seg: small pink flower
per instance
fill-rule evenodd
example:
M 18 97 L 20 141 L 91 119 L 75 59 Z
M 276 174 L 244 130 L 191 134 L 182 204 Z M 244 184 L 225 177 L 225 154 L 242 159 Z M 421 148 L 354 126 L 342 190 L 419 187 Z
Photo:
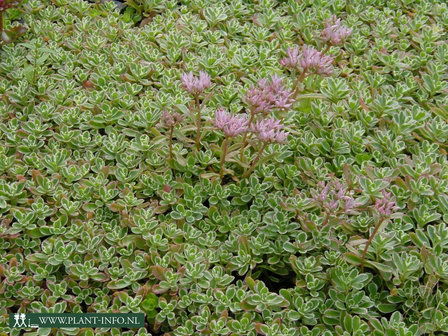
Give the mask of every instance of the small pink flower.
M 284 109 L 289 108 L 292 104 L 291 94 L 292 95 L 290 90 L 284 87 L 282 79 L 274 74 L 269 82 L 269 80 L 265 78 L 258 81 L 258 87 L 251 86 L 246 93 L 246 102 L 254 109 L 256 113 L 261 113 L 268 114 L 273 108 Z
M 323 181 L 320 181 L 319 184 L 320 187 L 323 187 L 321 192 L 318 197 L 318 199 L 322 202 L 326 201 L 327 197 L 328 197 L 328 193 L 330 185 L 329 183 L 325 185 Z
M 284 58 L 279 61 L 279 63 L 283 66 L 287 68 L 296 68 L 300 59 L 299 54 L 300 51 L 299 48 L 288 48 L 287 51 L 287 57 Z
M 326 24 L 326 28 L 323 30 L 321 34 L 323 41 L 328 42 L 333 45 L 339 45 L 352 33 L 352 29 L 346 27 L 341 24 L 341 20 L 334 16 L 329 20 L 328 20 Z
M 313 192 L 313 199 L 322 204 L 322 206 L 327 208 L 331 210 L 334 210 L 341 206 L 347 214 L 359 205 L 355 200 L 348 189 L 346 185 L 342 183 L 338 180 L 332 180 L 325 184 L 323 181 L 318 182 L 318 189 L 320 189 L 320 192 L 316 191 Z
M 281 131 L 278 131 L 274 140 L 274 142 L 281 143 L 287 142 L 286 141 L 289 134 L 289 132 Z
M 263 142 L 274 142 L 281 143 L 285 142 L 289 133 L 282 131 L 283 126 L 279 120 L 272 118 L 260 120 L 256 122 L 251 125 L 251 131 L 257 134 L 259 139 Z
M 300 64 L 304 71 L 311 73 L 313 72 L 318 74 L 327 75 L 327 76 L 331 75 L 331 65 L 334 59 L 332 56 L 327 56 L 322 54 L 322 53 L 311 47 L 304 45 L 302 49 L 302 55 L 300 60 Z
M 163 111 L 161 119 L 163 125 L 167 127 L 173 127 L 180 123 L 184 118 L 184 116 L 177 112 L 171 113 L 170 113 L 166 110 L 164 111 Z
M 181 81 L 184 89 L 188 92 L 195 95 L 202 93 L 203 91 L 211 86 L 211 80 L 210 76 L 206 73 L 202 71 L 199 72 L 199 77 L 194 76 L 192 72 L 186 73 L 184 73 L 181 77 Z
M 388 216 L 392 214 L 392 212 L 396 211 L 399 209 L 398 208 L 395 201 L 391 200 L 391 193 L 387 193 L 384 189 L 382 192 L 383 196 L 383 198 L 379 199 L 376 200 L 374 207 L 380 215 L 384 216 Z
M 248 121 L 246 117 L 233 115 L 227 112 L 222 108 L 215 111 L 215 115 L 214 126 L 223 131 L 225 135 L 229 137 L 233 137 L 245 132 L 247 132 L 248 128 Z

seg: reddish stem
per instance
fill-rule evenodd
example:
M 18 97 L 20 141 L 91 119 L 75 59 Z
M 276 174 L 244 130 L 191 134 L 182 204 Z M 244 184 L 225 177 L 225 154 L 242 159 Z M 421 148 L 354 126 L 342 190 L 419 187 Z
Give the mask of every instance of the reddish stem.
M 196 143 L 196 147 L 199 152 L 200 144 L 200 136 L 201 118 L 201 108 L 199 100 L 199 95 L 196 94 L 195 97 L 195 101 L 197 109 L 197 126 Z
M 2 40 L 3 26 L 3 10 L 1 10 L 0 13 L 0 41 Z
M 173 136 L 174 126 L 172 126 L 170 127 L 169 140 L 169 158 L 172 159 L 172 140 Z
M 227 153 L 228 145 L 228 137 L 226 136 L 223 142 L 222 147 L 221 153 L 220 168 L 220 172 L 219 174 L 220 176 L 221 181 L 223 177 L 225 158 Z
M 247 138 L 247 134 L 246 132 L 243 136 L 242 145 L 240 153 L 240 161 L 244 160 L 243 159 L 244 154 L 244 150 L 248 143 Z M 251 115 L 248 124 L 248 125 L 249 130 L 252 123 L 255 116 L 255 111 L 253 107 L 251 107 L 251 111 L 250 109 Z
M 326 217 L 324 219 L 322 226 L 326 226 L 328 224 L 330 217 L 331 214 L 330 211 L 326 210 Z
M 243 176 L 243 178 L 247 178 L 252 172 L 255 169 L 256 165 L 260 159 L 263 152 L 267 144 L 268 143 L 264 142 L 257 155 L 252 164 L 250 168 Z
M 363 272 L 364 268 L 364 264 L 367 251 L 374 237 L 377 233 L 382 223 L 384 222 L 385 218 L 383 217 L 381 217 L 374 229 L 374 230 L 368 240 L 363 251 L 361 261 L 361 273 Z
M 297 96 L 300 91 L 299 87 L 299 83 L 303 82 L 304 79 L 306 75 L 306 71 L 304 70 L 298 78 L 294 85 L 293 90 L 293 92 L 292 99 L 295 100 Z

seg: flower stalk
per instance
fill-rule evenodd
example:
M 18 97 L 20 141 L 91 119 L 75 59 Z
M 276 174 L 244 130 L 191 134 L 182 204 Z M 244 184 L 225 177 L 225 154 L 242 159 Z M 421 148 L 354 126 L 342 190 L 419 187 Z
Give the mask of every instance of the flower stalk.
M 234 137 L 240 134 L 245 134 L 248 130 L 248 119 L 244 116 L 238 115 L 234 115 L 227 112 L 223 109 L 218 109 L 215 113 L 214 125 L 224 133 L 225 137 L 222 144 L 221 156 L 220 165 L 220 177 L 222 181 L 224 173 L 224 167 L 225 159 L 227 154 L 228 146 L 228 141 L 230 137 Z
M 293 93 L 291 97 L 294 101 L 295 100 L 297 96 L 300 91 L 300 89 L 299 84 L 302 83 L 306 76 L 306 70 L 303 70 L 299 77 L 297 79 L 294 85 L 293 89 Z
M 164 111 L 162 114 L 160 126 L 169 129 L 168 136 L 168 140 L 169 158 L 172 159 L 173 157 L 173 138 L 174 128 L 183 120 L 184 116 L 176 112 L 172 113 L 167 112 L 169 111 Z
M 280 120 L 272 118 L 257 121 L 251 125 L 251 131 L 256 134 L 262 145 L 248 171 L 243 174 L 243 178 L 247 177 L 252 173 L 256 166 L 262 155 L 264 150 L 269 143 L 281 143 L 285 142 L 289 133 L 282 130 L 283 126 Z
M 172 159 L 173 157 L 173 152 L 172 148 L 173 142 L 173 138 L 174 126 L 172 126 L 170 127 L 169 138 L 169 159 Z
M 195 101 L 197 112 L 197 116 L 196 135 L 196 142 L 195 140 L 196 146 L 196 148 L 199 152 L 200 144 L 200 137 L 201 119 L 201 107 L 199 99 L 199 95 L 195 95 Z
M 192 72 L 184 73 L 181 77 L 181 81 L 184 89 L 189 93 L 193 95 L 196 107 L 197 112 L 196 129 L 196 138 L 195 142 L 197 151 L 200 147 L 200 139 L 201 117 L 201 106 L 199 98 L 200 94 L 204 92 L 208 88 L 211 86 L 211 78 L 206 72 L 200 71 L 198 77 L 194 76 Z
M 380 216 L 380 218 L 368 240 L 362 254 L 361 261 L 361 272 L 363 272 L 366 254 L 369 247 L 373 239 L 377 233 L 381 225 L 394 211 L 398 210 L 398 207 L 396 206 L 396 202 L 391 199 L 392 195 L 389 191 L 389 193 L 384 190 L 382 192 L 383 198 L 375 200 L 374 208 Z
M 377 224 L 376 225 L 365 246 L 361 257 L 361 274 L 364 270 L 364 266 L 366 254 L 369 247 L 373 239 L 377 233 L 382 223 L 384 222 L 385 218 L 386 217 L 381 217 Z
M 223 178 L 224 168 L 224 164 L 228 148 L 228 137 L 226 136 L 222 144 L 221 153 L 220 166 L 220 170 L 219 174 L 221 181 Z
M 242 175 L 243 179 L 246 178 L 252 173 L 261 157 L 264 150 L 265 150 L 267 144 L 268 143 L 264 142 L 263 143 L 259 151 L 258 151 L 257 155 L 249 169 Z
M 242 141 L 242 144 L 240 152 L 240 160 L 242 163 L 244 156 L 244 151 L 248 143 L 248 138 L 247 140 L 248 134 L 246 133 L 244 133 Z M 250 116 L 248 124 L 248 128 L 250 128 L 254 119 L 255 115 L 255 109 L 253 108 L 251 108 L 250 112 Z
M 0 38 L 2 37 L 3 31 L 3 10 L 0 10 Z

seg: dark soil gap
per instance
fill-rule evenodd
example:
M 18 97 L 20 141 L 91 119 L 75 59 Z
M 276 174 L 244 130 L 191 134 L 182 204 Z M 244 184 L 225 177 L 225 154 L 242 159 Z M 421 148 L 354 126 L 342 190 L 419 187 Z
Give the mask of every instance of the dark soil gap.
M 258 280 L 263 281 L 266 286 L 270 292 L 280 293 L 278 292 L 282 289 L 294 288 L 296 280 L 296 274 L 292 271 L 288 271 L 288 275 L 280 275 L 268 270 L 262 270 L 259 276 L 258 275 Z

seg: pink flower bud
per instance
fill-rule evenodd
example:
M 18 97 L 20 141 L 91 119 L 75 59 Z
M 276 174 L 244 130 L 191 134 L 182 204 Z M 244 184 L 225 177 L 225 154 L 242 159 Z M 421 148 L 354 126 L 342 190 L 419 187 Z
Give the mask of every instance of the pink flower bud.
M 161 119 L 162 125 L 166 127 L 173 127 L 180 123 L 184 118 L 184 116 L 177 112 L 171 113 L 170 114 L 167 110 L 163 111 Z
M 329 20 L 328 20 L 326 24 L 326 28 L 323 30 L 321 34 L 323 41 L 327 42 L 333 45 L 339 45 L 352 33 L 352 29 L 346 27 L 341 24 L 341 20 L 334 16 Z
M 287 68 L 296 68 L 300 59 L 299 54 L 300 51 L 299 48 L 288 48 L 287 51 L 287 57 L 284 58 L 279 61 L 279 63 L 283 66 Z
M 199 72 L 199 77 L 194 76 L 192 72 L 186 73 L 184 73 L 181 77 L 181 81 L 184 89 L 188 92 L 195 95 L 202 93 L 205 90 L 211 86 L 211 80 L 210 76 L 206 73 L 202 71 Z
M 290 107 L 293 102 L 291 98 L 292 92 L 283 86 L 283 80 L 274 74 L 269 82 L 265 77 L 257 82 L 258 86 L 256 87 L 253 86 L 248 89 L 246 93 L 246 102 L 254 109 L 256 113 L 262 113 L 267 114 L 273 109 L 277 108 L 280 109 L 285 109 Z
M 245 132 L 247 132 L 248 128 L 248 121 L 246 117 L 233 115 L 227 112 L 223 109 L 218 109 L 215 114 L 214 126 L 223 131 L 225 135 L 229 137 L 233 137 Z
M 395 201 L 391 200 L 391 193 L 387 193 L 384 189 L 382 192 L 383 196 L 383 198 L 379 199 L 376 200 L 374 207 L 380 215 L 384 216 L 388 216 L 392 214 L 392 212 L 396 211 L 399 209 L 398 208 Z
M 257 134 L 259 139 L 263 142 L 274 142 L 281 143 L 285 142 L 289 133 L 281 130 L 283 126 L 280 121 L 273 118 L 269 119 L 259 120 L 251 125 L 251 131 Z
M 329 76 L 331 73 L 331 65 L 334 59 L 332 56 L 326 56 L 322 54 L 322 53 L 311 47 L 304 45 L 302 49 L 302 56 L 300 60 L 300 65 L 306 72 L 320 74 Z

